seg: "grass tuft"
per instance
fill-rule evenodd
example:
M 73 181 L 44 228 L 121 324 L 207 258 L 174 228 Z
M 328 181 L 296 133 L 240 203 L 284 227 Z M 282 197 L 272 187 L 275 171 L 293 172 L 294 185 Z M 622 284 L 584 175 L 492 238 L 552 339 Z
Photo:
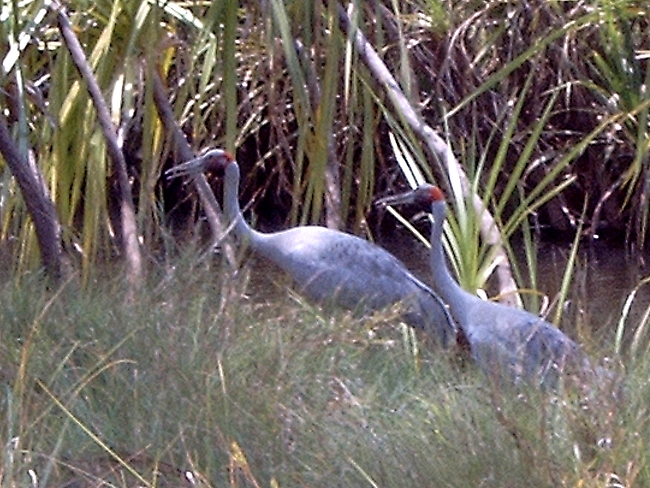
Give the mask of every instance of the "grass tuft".
M 522 480 L 532 486 L 602 486 L 617 480 L 624 486 L 647 483 L 648 396 L 648 363 L 638 360 L 625 375 L 599 389 L 552 394 L 531 390 L 496 390 L 466 361 L 436 350 L 386 313 L 359 320 L 339 311 L 327 315 L 314 306 L 291 299 L 260 303 L 245 295 L 246 273 L 231 277 L 219 264 L 185 254 L 162 266 L 133 307 L 125 302 L 121 275 L 96 280 L 83 292 L 70 283 L 51 291 L 36 277 L 0 286 L 0 387 L 3 391 L 0 474 L 4 485 L 91 486 L 333 486 L 521 486 Z

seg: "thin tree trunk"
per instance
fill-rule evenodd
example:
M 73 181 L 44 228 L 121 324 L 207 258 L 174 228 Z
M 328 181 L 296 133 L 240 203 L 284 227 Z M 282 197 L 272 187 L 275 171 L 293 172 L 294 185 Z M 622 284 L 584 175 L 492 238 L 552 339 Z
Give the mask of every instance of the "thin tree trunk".
M 497 256 L 497 264 L 496 271 L 500 286 L 501 302 L 511 305 L 516 305 L 519 300 L 516 284 L 512 276 L 510 264 L 506 254 L 498 227 L 494 219 L 477 194 L 471 192 L 471 186 L 467 176 L 455 157 L 451 149 L 441 137 L 427 124 L 419 117 L 392 74 L 360 30 L 352 24 L 344 8 L 339 3 L 338 8 L 339 21 L 342 29 L 354 43 L 359 54 L 378 83 L 383 87 L 394 106 L 411 128 L 423 141 L 433 155 L 441 160 L 449 173 L 453 172 L 459 175 L 464 195 L 472 197 L 472 202 L 477 214 L 481 216 L 481 234 L 487 244 L 494 246 Z
M 119 201 L 121 224 L 121 234 L 122 246 L 128 266 L 128 279 L 131 291 L 139 288 L 142 282 L 142 260 L 137 231 L 136 214 L 127 169 L 125 158 L 118 141 L 117 130 L 112 122 L 108 107 L 83 50 L 71 26 L 67 16 L 56 0 L 52 5 L 57 14 L 58 25 L 71 57 L 82 77 L 96 109 L 99 122 L 105 138 L 108 152 L 118 177 Z
M 340 163 L 337 158 L 334 134 L 331 131 L 328 135 L 327 146 L 328 157 L 325 168 L 325 209 L 326 227 L 338 230 L 342 229 L 341 202 L 341 187 L 339 171 Z M 301 42 L 295 41 L 296 50 L 302 58 L 306 72 L 306 81 L 309 87 L 309 94 L 311 98 L 311 102 L 314 112 L 318 111 L 322 103 L 321 89 L 321 85 L 315 68 L 313 59 L 308 56 Z
M 60 225 L 54 204 L 51 199 L 43 178 L 37 166 L 29 161 L 26 155 L 22 154 L 12 137 L 5 117 L 0 114 L 0 150 L 19 186 L 28 211 L 32 219 L 41 253 L 42 263 L 48 275 L 56 281 L 60 280 L 63 267 L 63 256 L 61 244 L 61 234 Z
M 159 73 L 152 69 L 153 79 L 154 99 L 158 113 L 165 128 L 166 133 L 172 136 L 174 148 L 180 157 L 180 163 L 193 159 L 195 155 L 175 119 L 172 107 L 167 97 L 166 91 Z M 222 213 L 220 207 L 204 174 L 200 173 L 193 180 L 195 185 L 212 231 L 214 245 L 219 242 L 223 245 L 224 253 L 228 262 L 232 268 L 236 268 L 236 261 L 234 249 L 231 242 L 224 238 L 226 231 L 220 217 Z

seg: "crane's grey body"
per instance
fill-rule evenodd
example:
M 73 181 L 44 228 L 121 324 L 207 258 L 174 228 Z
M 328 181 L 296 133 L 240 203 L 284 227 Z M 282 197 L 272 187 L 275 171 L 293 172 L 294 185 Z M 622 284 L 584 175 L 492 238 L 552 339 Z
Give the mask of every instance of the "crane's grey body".
M 479 367 L 493 378 L 508 378 L 516 383 L 523 380 L 550 387 L 556 386 L 563 372 L 576 370 L 583 358 L 578 345 L 552 324 L 529 312 L 493 302 L 489 302 L 467 293 L 462 308 L 455 308 L 450 302 L 450 311 L 463 331 L 470 346 L 472 355 Z M 449 299 L 443 292 L 439 291 L 444 300 Z M 435 285 L 436 290 L 441 290 Z
M 382 310 L 399 302 L 403 303 L 405 321 L 414 327 L 434 332 L 446 343 L 455 339 L 453 331 L 445 327 L 431 329 L 431 324 L 439 323 L 443 324 L 449 321 L 445 306 L 426 285 L 405 269 L 399 260 L 383 249 L 355 236 L 318 226 L 305 226 L 270 234 L 257 233 L 248 243 L 253 250 L 275 263 L 293 278 L 299 292 L 318 303 L 331 304 L 360 313 Z
M 450 306 L 450 312 L 464 332 L 470 345 L 473 356 L 480 368 L 493 378 L 508 378 L 516 382 L 524 380 L 547 387 L 555 387 L 564 372 L 582 368 L 586 361 L 577 344 L 556 327 L 540 317 L 526 311 L 483 300 L 463 290 L 451 276 L 444 255 L 442 243 L 443 222 L 446 217 L 446 202 L 442 201 L 432 201 L 432 212 L 434 219 L 431 237 L 431 263 L 434 288 Z
M 174 177 L 189 174 L 212 167 L 225 171 L 224 202 L 225 214 L 232 224 L 234 234 L 254 251 L 267 258 L 291 276 L 299 292 L 315 302 L 326 304 L 331 304 L 360 313 L 381 310 L 398 303 L 403 303 L 403 320 L 411 326 L 428 332 L 446 348 L 456 342 L 456 326 L 443 302 L 432 290 L 410 273 L 398 259 L 380 247 L 352 235 L 319 226 L 302 226 L 275 233 L 261 233 L 253 229 L 245 222 L 238 202 L 239 168 L 234 158 L 220 150 L 211 150 L 203 156 L 172 169 L 167 173 Z
M 555 387 L 563 373 L 590 370 L 589 362 L 576 343 L 551 323 L 529 312 L 482 299 L 463 290 L 450 273 L 443 250 L 443 225 L 447 211 L 444 196 L 440 190 L 430 185 L 423 185 L 408 194 L 389 198 L 384 201 L 430 203 L 434 220 L 431 233 L 431 249 L 430 258 L 434 291 L 448 304 L 452 316 L 465 336 L 477 365 L 493 379 L 507 379 L 516 383 L 522 380 L 546 387 Z

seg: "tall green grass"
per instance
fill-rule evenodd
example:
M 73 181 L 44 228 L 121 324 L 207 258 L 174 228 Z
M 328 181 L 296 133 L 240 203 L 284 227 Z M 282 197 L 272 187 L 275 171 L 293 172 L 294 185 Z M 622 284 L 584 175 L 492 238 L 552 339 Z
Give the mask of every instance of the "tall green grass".
M 145 252 L 156 249 L 164 238 L 164 210 L 173 208 L 186 195 L 160 181 L 161 169 L 178 159 L 158 118 L 152 96 L 152 72 L 160 72 L 179 123 L 197 151 L 218 144 L 241 155 L 244 199 L 280 205 L 286 223 L 325 223 L 366 232 L 366 213 L 375 193 L 394 186 L 397 162 L 408 149 L 426 175 L 449 176 L 424 156 L 421 142 L 414 137 L 338 26 L 336 2 L 166 2 L 134 1 L 67 2 L 66 7 L 122 139 L 137 208 L 138 234 Z M 499 166 L 477 189 L 502 211 L 504 201 L 512 212 L 503 221 L 505 235 L 516 231 L 532 205 L 568 209 L 549 219 L 554 226 L 573 227 L 587 195 L 586 232 L 598 233 L 603 221 L 627 230 L 628 242 L 643 248 L 647 231 L 647 80 L 648 15 L 642 1 L 595 0 L 576 4 L 535 0 L 530 7 L 518 2 L 382 1 L 356 10 L 351 23 L 362 30 L 428 125 L 441 128 L 458 156 L 465 156 L 464 147 L 481 148 L 482 167 Z M 8 42 L 0 49 L 2 100 L 19 148 L 31 151 L 47 183 L 61 221 L 65 249 L 87 280 L 92 266 L 119 253 L 112 171 L 93 107 L 66 50 L 46 1 L 7 2 L 0 33 Z M 0 172 L 0 241 L 12 271 L 34 270 L 38 262 L 38 251 L 29 218 L 8 169 Z M 520 197 L 512 198 L 514 181 L 522 181 Z M 540 195 L 549 185 L 560 192 Z M 466 173 L 474 169 L 462 159 Z
M 49 291 L 37 275 L 24 279 L 20 287 L 4 282 L 0 288 L 0 386 L 2 390 L 0 474 L 3 486 L 62 486 L 74 479 L 82 486 L 180 486 L 190 478 L 200 486 L 451 486 L 611 486 L 617 479 L 623 487 L 650 483 L 647 461 L 650 432 L 647 409 L 649 364 L 640 359 L 616 385 L 617 397 L 610 386 L 585 397 L 574 392 L 557 394 L 493 389 L 467 359 L 438 351 L 386 314 L 360 320 L 343 313 L 326 314 L 309 304 L 289 299 L 276 303 L 258 302 L 246 294 L 246 273 L 228 277 L 220 263 L 194 259 L 192 251 L 160 266 L 134 305 L 125 304 L 120 272 L 95 277 L 84 291 L 73 282 Z

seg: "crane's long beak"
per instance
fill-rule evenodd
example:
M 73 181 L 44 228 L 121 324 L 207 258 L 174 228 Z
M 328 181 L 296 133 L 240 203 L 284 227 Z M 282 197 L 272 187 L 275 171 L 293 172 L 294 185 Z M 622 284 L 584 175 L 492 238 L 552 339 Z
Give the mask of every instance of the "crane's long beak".
M 222 171 L 230 162 L 234 162 L 234 157 L 229 153 L 221 149 L 212 149 L 201 155 L 166 171 L 165 174 L 168 179 L 171 179 L 183 176 L 193 176 L 209 169 L 212 170 Z
M 175 167 L 171 168 L 165 172 L 165 176 L 169 179 L 172 179 L 184 176 L 190 176 L 195 175 L 202 172 L 206 168 L 207 162 L 205 156 L 200 156 L 190 160 Z
M 385 197 L 378 199 L 375 203 L 376 206 L 387 206 L 389 205 L 394 206 L 407 204 L 411 204 L 415 203 L 416 190 L 410 190 L 410 191 L 398 194 Z

